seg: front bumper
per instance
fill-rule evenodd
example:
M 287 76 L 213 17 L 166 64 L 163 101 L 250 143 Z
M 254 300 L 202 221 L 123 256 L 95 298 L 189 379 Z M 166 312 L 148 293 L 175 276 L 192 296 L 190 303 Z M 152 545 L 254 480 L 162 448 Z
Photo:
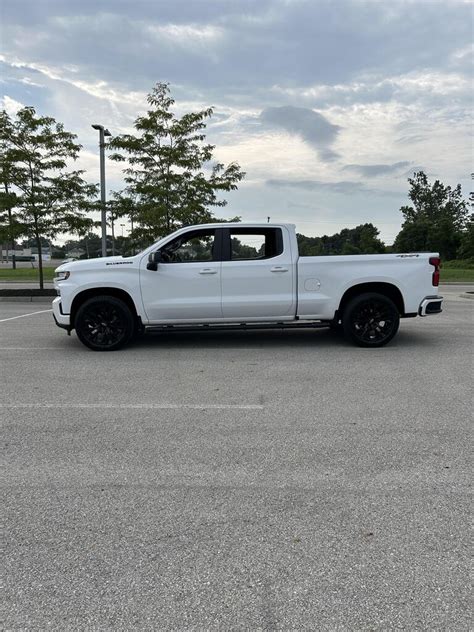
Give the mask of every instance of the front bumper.
M 70 318 L 70 314 L 63 314 L 61 306 L 61 297 L 59 296 L 52 301 L 53 316 L 57 326 L 70 331 L 71 329 Z
M 442 312 L 442 308 L 443 296 L 426 296 L 420 304 L 418 312 L 419 316 L 424 316 L 438 314 Z

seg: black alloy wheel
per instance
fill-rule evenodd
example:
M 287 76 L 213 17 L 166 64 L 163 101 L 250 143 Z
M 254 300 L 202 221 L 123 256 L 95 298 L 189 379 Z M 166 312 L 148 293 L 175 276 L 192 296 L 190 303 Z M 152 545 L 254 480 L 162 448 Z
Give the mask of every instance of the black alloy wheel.
M 78 337 L 84 345 L 95 351 L 110 351 L 118 349 L 127 344 L 133 336 L 135 328 L 134 318 L 128 306 L 121 300 L 111 296 L 96 296 L 86 301 L 80 306 L 75 319 L 75 326 Z
M 353 298 L 344 310 L 343 319 L 344 334 L 348 340 L 362 347 L 380 347 L 388 343 L 398 332 L 400 316 L 396 306 L 391 299 L 384 295 L 376 293 L 365 293 Z

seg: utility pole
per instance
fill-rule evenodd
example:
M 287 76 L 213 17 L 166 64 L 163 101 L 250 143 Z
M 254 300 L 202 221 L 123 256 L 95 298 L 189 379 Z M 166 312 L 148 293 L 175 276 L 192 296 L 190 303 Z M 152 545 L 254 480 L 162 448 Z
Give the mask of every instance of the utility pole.
M 111 224 L 112 242 L 112 256 L 115 256 L 115 238 L 114 219 L 113 209 L 111 212 L 110 218 L 111 216 Z
M 100 168 L 101 205 L 101 230 L 102 252 L 103 257 L 107 257 L 106 230 L 107 232 L 106 211 L 106 195 L 105 172 L 105 136 L 111 136 L 111 133 L 101 125 L 93 123 L 92 128 L 99 131 Z

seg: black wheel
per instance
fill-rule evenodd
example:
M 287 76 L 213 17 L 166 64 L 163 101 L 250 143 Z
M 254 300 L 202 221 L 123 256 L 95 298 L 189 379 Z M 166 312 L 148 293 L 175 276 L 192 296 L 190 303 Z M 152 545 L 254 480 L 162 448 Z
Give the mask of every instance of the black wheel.
M 349 303 L 344 310 L 342 321 L 345 336 L 350 341 L 361 347 L 379 347 L 388 343 L 398 331 L 400 316 L 397 308 L 393 301 L 384 295 L 376 293 L 366 293 L 355 297 Z
M 75 327 L 77 335 L 81 342 L 92 350 L 101 351 L 111 351 L 121 348 L 129 342 L 135 332 L 135 324 L 133 316 L 128 306 L 121 300 L 111 296 L 99 296 L 91 298 L 83 303 L 78 310 L 75 320 Z

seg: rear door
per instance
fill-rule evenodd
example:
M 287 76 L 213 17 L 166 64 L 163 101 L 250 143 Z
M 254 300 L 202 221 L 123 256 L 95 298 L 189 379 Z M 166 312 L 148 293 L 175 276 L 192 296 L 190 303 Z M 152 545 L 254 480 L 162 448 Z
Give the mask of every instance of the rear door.
M 294 270 L 288 233 L 284 227 L 230 227 L 223 230 L 223 259 L 221 271 L 222 285 L 222 316 L 227 319 L 248 320 L 256 319 L 260 320 L 271 319 L 290 320 L 294 318 L 296 306 Z

